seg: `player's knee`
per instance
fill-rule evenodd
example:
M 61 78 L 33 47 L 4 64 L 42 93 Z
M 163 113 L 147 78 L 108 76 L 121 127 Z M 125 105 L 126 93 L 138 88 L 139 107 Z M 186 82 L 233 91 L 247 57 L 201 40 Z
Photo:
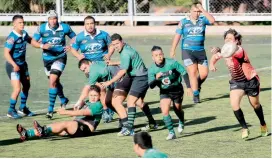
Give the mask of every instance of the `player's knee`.
M 260 103 L 261 102 L 257 101 L 253 103 L 251 103 L 251 104 L 254 109 L 258 109 L 260 107 Z
M 62 72 L 59 70 L 55 69 L 51 69 L 50 74 L 53 74 L 58 76 L 59 78 L 61 76 Z

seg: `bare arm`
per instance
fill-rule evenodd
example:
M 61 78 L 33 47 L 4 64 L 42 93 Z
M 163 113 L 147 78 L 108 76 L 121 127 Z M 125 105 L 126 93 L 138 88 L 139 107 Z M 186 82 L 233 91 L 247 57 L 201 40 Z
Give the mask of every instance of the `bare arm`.
M 127 72 L 127 70 L 123 70 L 125 69 L 121 70 L 109 81 L 110 83 L 111 84 L 117 81 L 123 77 Z
M 30 44 L 36 48 L 47 49 L 48 49 L 52 46 L 49 44 L 42 44 L 38 42 L 32 38 L 31 41 L 31 43 Z
M 215 18 L 203 8 L 201 4 L 197 4 L 197 7 L 202 11 L 203 15 L 207 18 L 211 25 L 212 24 L 215 22 Z
M 120 61 L 107 61 L 107 65 L 112 66 L 116 65 L 120 65 Z
M 82 60 L 80 59 L 84 58 L 84 55 L 80 54 L 78 51 L 71 47 L 70 50 L 70 51 L 74 57 L 75 56 L 78 60 Z
M 170 53 L 170 57 L 173 58 L 174 58 L 176 53 L 175 54 L 176 48 L 180 40 L 181 36 L 181 35 L 176 33 L 173 39 L 173 40 Z
M 4 56 L 8 63 L 9 63 L 14 67 L 15 66 L 16 68 L 17 65 L 13 60 L 10 54 L 10 49 L 6 48 L 4 48 Z
M 212 71 L 216 71 L 217 69 L 215 66 L 215 65 L 219 59 L 221 59 L 220 53 L 216 53 L 218 54 L 213 54 L 210 60 L 210 64 L 209 69 Z

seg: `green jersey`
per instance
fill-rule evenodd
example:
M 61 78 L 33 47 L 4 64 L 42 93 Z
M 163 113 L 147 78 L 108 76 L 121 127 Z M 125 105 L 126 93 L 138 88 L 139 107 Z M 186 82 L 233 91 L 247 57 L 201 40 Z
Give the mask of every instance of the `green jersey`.
M 120 70 L 119 66 L 107 66 L 105 62 L 103 61 L 94 61 L 90 66 L 88 82 L 89 85 L 94 85 L 98 82 L 104 82 L 112 79 L 113 76 Z
M 155 82 L 156 86 L 158 86 L 159 87 L 161 91 L 169 90 L 179 88 L 183 85 L 181 85 L 182 79 L 181 75 L 185 75 L 187 73 L 184 67 L 176 61 L 172 59 L 165 58 L 163 64 L 159 65 L 158 65 L 155 63 L 152 64 L 148 70 L 148 81 L 149 85 Z M 157 81 L 156 78 L 156 74 L 158 73 L 162 73 L 162 75 Z
M 166 154 L 159 151 L 155 149 L 147 149 L 142 157 L 143 158 L 168 158 L 168 156 Z
M 90 123 L 91 125 L 94 121 L 94 127 L 96 128 L 100 122 L 100 121 L 102 117 L 103 110 L 103 106 L 101 102 L 100 101 L 94 102 L 96 103 L 91 103 L 87 100 L 85 103 L 86 105 L 85 109 L 89 109 L 91 113 L 91 116 L 81 116 L 76 118 L 79 119 L 80 119 Z
M 144 64 L 142 59 L 137 51 L 127 44 L 126 43 L 123 47 L 122 51 L 120 53 L 121 64 L 120 65 L 121 69 L 123 69 L 127 70 L 128 75 L 131 76 L 140 76 L 147 75 L 147 69 Z

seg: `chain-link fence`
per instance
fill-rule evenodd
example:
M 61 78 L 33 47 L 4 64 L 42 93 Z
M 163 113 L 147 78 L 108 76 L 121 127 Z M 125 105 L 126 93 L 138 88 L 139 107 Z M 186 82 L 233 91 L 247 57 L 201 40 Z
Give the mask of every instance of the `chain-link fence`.
M 4 15 L 9 14 L 18 14 L 18 13 L 27 15 L 28 14 L 41 14 L 45 13 L 50 10 L 55 9 L 56 9 L 56 4 L 55 0 L 15 0 L 0 0 L 0 14 Z
M 124 15 L 128 14 L 128 1 L 126 0 L 63 0 L 62 3 L 62 14 L 65 15 L 76 15 L 80 14 L 82 15 L 86 14 L 99 15 Z
M 229 13 L 233 14 L 238 13 L 271 13 L 271 0 L 208 0 L 209 7 L 209 11 L 212 13 Z

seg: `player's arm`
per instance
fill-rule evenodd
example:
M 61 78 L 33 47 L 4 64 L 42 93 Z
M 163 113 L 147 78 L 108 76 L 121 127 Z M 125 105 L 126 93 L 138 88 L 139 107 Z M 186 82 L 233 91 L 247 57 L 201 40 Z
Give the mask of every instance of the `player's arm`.
M 170 57 L 173 58 L 174 58 L 176 53 L 175 54 L 176 48 L 181 38 L 182 34 L 182 22 L 180 21 L 176 30 L 176 33 L 173 39 L 171 48 L 170 53 Z
M 72 45 L 71 43 L 71 47 L 70 51 L 74 57 L 75 56 L 78 60 L 80 60 L 84 58 L 84 55 L 79 53 L 78 50 L 79 50 L 81 41 L 80 40 L 77 35 L 75 38 L 74 36 L 75 40 L 74 38 Z
M 13 37 L 8 37 L 6 42 L 5 43 L 4 52 L 4 56 L 7 62 L 11 64 L 13 67 L 15 72 L 19 71 L 20 69 L 17 64 L 16 64 L 12 58 L 11 54 L 10 53 L 11 50 L 13 49 L 14 45 L 15 42 Z
M 88 109 L 74 110 L 66 110 L 62 108 L 61 108 L 57 110 L 57 113 L 61 115 L 74 116 L 91 116 L 91 111 Z
M 127 70 L 126 69 L 123 69 L 119 70 L 119 72 L 109 81 L 107 82 L 110 82 L 106 84 L 109 85 L 110 85 L 122 78 L 127 72 Z M 103 84 L 101 84 L 105 86 L 104 87 L 106 86 Z
M 244 58 L 244 49 L 242 47 L 238 46 L 238 50 L 233 54 L 234 57 L 240 59 Z
M 209 22 L 209 24 L 213 24 L 215 22 L 215 18 L 209 13 L 205 10 L 201 4 L 197 4 L 197 6 L 203 14 L 207 19 Z
M 113 54 L 115 50 L 113 46 L 112 44 L 111 46 L 111 39 L 109 35 L 110 34 L 107 34 L 105 40 L 107 44 L 108 48 L 108 52 L 105 56 L 104 54 L 104 60 L 108 61 L 109 59 L 110 61 L 111 57 Z
M 110 61 L 106 61 L 107 65 L 112 66 L 120 65 L 121 64 L 120 61 L 114 61 L 108 60 Z
M 77 102 L 74 106 L 74 109 L 79 109 L 83 106 L 84 100 L 88 95 L 90 89 L 90 85 L 85 85 L 82 90 L 81 93 L 81 94 Z
M 175 61 L 173 65 L 175 65 L 173 67 L 182 75 L 187 88 L 191 88 L 190 83 L 189 77 L 187 72 L 185 68 L 179 63 L 176 61 Z
M 148 68 L 148 83 L 150 88 L 152 89 L 156 87 L 158 82 L 158 81 L 155 76 L 156 76 L 154 72 L 153 74 L 153 71 L 151 67 L 149 70 Z
M 38 42 L 31 37 L 29 37 L 29 43 L 36 48 L 47 49 L 48 49 L 52 46 L 49 44 L 43 44 Z
M 210 69 L 212 71 L 216 71 L 217 69 L 215 66 L 216 63 L 218 63 L 216 62 L 222 58 L 222 57 L 220 53 L 215 53 L 217 54 L 213 54 L 210 60 L 209 70 Z

